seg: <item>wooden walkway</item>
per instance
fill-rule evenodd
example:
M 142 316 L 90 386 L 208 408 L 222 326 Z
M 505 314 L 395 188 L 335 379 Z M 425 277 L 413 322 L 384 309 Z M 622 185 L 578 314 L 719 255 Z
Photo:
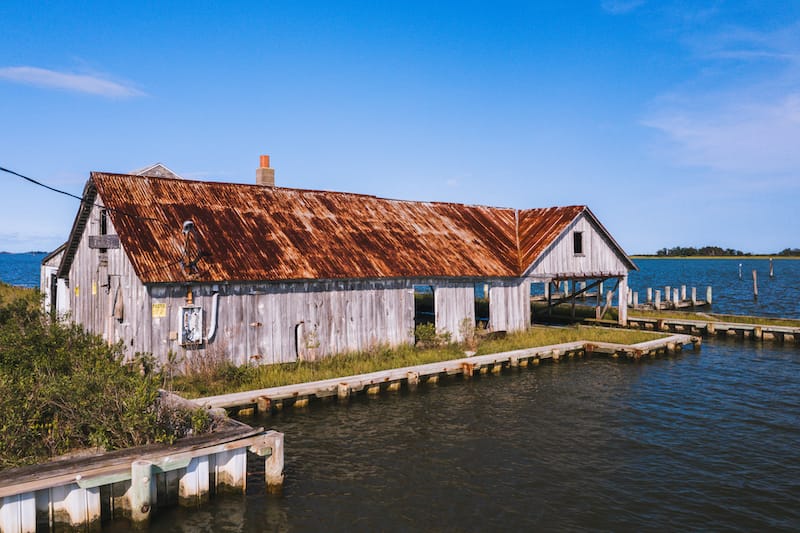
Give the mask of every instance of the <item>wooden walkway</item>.
M 644 356 L 678 352 L 690 344 L 694 349 L 699 348 L 701 341 L 700 337 L 683 334 L 675 335 L 631 345 L 600 342 L 578 341 L 554 345 L 463 358 L 331 379 L 200 398 L 192 401 L 207 408 L 246 409 L 240 414 L 247 414 L 256 409 L 260 412 L 269 412 L 280 409 L 287 405 L 298 407 L 306 406 L 310 399 L 334 397 L 343 400 L 354 394 L 363 392 L 370 395 L 379 394 L 382 390 L 397 391 L 404 385 L 412 389 L 422 382 L 435 383 L 443 376 L 458 375 L 469 378 L 477 374 L 498 373 L 505 368 L 525 367 L 538 364 L 546 358 L 557 362 L 563 357 L 572 357 L 595 353 L 637 359 Z
M 791 342 L 800 343 L 800 327 L 781 326 L 751 323 L 739 323 L 711 320 L 676 318 L 651 318 L 628 316 L 628 326 L 634 328 L 668 332 L 678 332 L 687 334 L 708 336 L 717 335 L 735 336 L 755 340 L 774 340 L 780 342 Z

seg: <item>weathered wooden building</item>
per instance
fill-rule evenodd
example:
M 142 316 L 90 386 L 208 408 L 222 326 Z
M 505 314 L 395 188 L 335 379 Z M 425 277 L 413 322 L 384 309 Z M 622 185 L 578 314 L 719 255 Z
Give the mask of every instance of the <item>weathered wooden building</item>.
M 531 284 L 581 280 L 618 280 L 620 319 L 624 321 L 628 271 L 636 267 L 586 206 L 574 206 L 523 210 L 445 203 L 390 200 L 365 195 L 275 187 L 268 159 L 263 157 L 255 185 L 183 180 L 159 165 L 142 170 L 143 175 L 92 172 L 55 276 L 67 287 L 68 305 L 57 301 L 55 309 L 69 309 L 69 318 L 113 342 L 122 341 L 129 353 L 150 352 L 163 361 L 171 351 L 189 357 L 204 354 L 222 355 L 239 364 L 286 362 L 363 349 L 376 345 L 410 343 L 414 341 L 415 287 L 432 287 L 437 331 L 448 331 L 457 341 L 475 318 L 475 286 L 488 286 L 489 329 L 511 331 L 529 327 Z M 44 288 L 58 284 L 48 280 Z

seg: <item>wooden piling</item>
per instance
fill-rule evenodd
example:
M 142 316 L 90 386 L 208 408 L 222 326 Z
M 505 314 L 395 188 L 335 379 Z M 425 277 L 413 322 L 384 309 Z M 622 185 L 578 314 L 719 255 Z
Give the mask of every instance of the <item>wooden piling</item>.
M 753 291 L 754 299 L 758 299 L 758 291 L 757 276 L 757 272 L 754 268 L 752 271 L 753 285 Z
M 350 387 L 345 383 L 339 383 L 337 386 L 337 398 L 340 400 L 347 400 L 350 395 Z
M 681 301 L 683 301 L 687 300 L 687 286 L 685 285 L 681 285 L 680 290 L 681 295 L 680 297 Z
M 268 492 L 277 492 L 281 489 L 284 479 L 284 454 L 283 450 L 284 444 L 284 433 L 274 432 L 268 436 L 268 443 L 271 448 L 271 453 L 265 462 L 265 478 Z
M 648 287 L 646 293 L 646 303 L 650 304 L 653 300 L 653 289 Z
M 636 291 L 632 293 L 632 307 L 637 308 L 639 304 L 639 295 L 638 291 Z
M 271 412 L 271 402 L 269 398 L 264 396 L 257 397 L 257 409 L 258 413 L 263 414 Z
M 655 309 L 658 310 L 661 308 L 661 291 L 659 290 L 655 290 Z
M 677 288 L 673 288 L 672 299 L 674 308 L 678 309 L 679 305 L 679 289 Z
M 146 528 L 149 524 L 152 505 L 151 494 L 152 462 L 144 460 L 136 460 L 131 465 L 131 485 L 128 494 L 128 499 L 131 510 L 131 522 L 134 527 L 139 528 Z
M 772 278 L 774 277 L 773 260 L 772 258 L 769 258 L 769 277 Z
M 696 287 L 692 287 L 691 290 L 691 299 L 692 307 L 696 307 L 697 305 L 697 292 Z
M 712 303 L 712 288 L 711 286 L 707 286 L 706 295 L 706 301 L 708 305 L 711 305 Z

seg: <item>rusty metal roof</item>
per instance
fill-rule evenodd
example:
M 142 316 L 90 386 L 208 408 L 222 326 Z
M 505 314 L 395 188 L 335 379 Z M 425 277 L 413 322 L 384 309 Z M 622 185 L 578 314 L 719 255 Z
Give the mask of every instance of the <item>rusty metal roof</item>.
M 90 180 L 108 211 L 114 226 L 139 278 L 145 283 L 199 281 L 290 280 L 404 277 L 518 277 L 585 207 L 577 206 L 517 211 L 513 209 L 445 203 L 401 201 L 356 194 L 267 187 L 253 185 L 183 180 L 94 172 Z M 187 274 L 179 264 L 185 240 L 181 231 L 184 220 L 193 220 L 203 255 L 195 274 Z

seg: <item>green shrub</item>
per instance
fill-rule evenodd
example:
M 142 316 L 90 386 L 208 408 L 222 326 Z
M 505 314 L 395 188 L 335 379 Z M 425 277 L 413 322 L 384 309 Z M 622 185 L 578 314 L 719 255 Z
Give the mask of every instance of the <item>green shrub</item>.
M 115 449 L 155 442 L 170 442 L 186 433 L 184 426 L 191 428 L 202 425 L 189 415 L 188 425 L 159 425 L 165 415 L 159 401 L 160 376 L 152 371 L 152 359 L 141 353 L 134 365 L 122 365 L 121 345 L 109 346 L 102 338 L 88 333 L 75 325 L 64 325 L 51 320 L 40 310 L 35 292 L 33 297 L 25 295 L 0 301 L 0 469 L 34 463 L 83 448 Z M 31 298 L 38 303 L 31 306 Z

